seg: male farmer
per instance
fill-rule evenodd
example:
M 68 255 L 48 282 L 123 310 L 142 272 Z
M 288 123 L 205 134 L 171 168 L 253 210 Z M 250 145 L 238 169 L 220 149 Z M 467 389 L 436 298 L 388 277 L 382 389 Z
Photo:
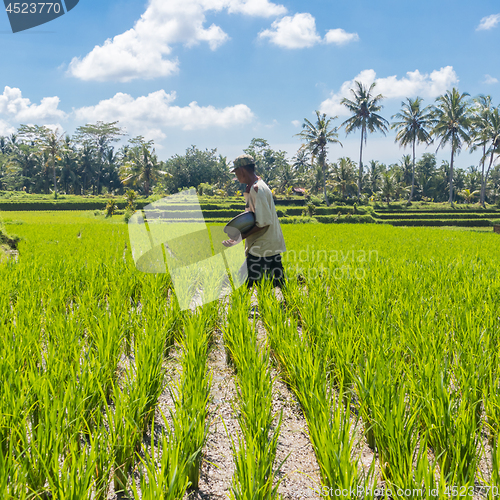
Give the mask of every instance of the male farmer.
M 270 275 L 273 280 L 273 286 L 282 286 L 284 282 L 284 273 L 281 258 L 281 253 L 286 251 L 285 243 L 276 211 L 271 191 L 267 185 L 255 172 L 255 162 L 252 156 L 244 154 L 235 159 L 231 171 L 234 172 L 239 182 L 247 185 L 245 194 L 246 206 L 245 210 L 253 212 L 256 220 L 255 227 L 240 236 L 245 242 L 246 263 L 248 271 L 247 285 L 249 289 L 266 274 Z M 227 247 L 232 246 L 240 241 L 227 240 L 222 243 Z

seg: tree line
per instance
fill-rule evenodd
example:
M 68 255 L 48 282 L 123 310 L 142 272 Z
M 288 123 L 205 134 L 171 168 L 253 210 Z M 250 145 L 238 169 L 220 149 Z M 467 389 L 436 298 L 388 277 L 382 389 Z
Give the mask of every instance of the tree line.
M 451 146 L 451 155 L 450 162 L 441 166 L 441 171 L 433 171 L 429 182 L 435 185 L 444 171 L 447 181 L 436 194 L 436 198 L 441 198 L 444 190 L 448 190 L 448 202 L 452 203 L 458 194 L 454 166 L 455 159 L 463 147 L 469 147 L 471 151 L 480 150 L 482 154 L 479 166 L 480 182 L 480 204 L 485 204 L 490 173 L 500 155 L 500 106 L 494 107 L 491 96 L 481 96 L 471 99 L 469 93 L 461 93 L 455 88 L 436 98 L 434 104 L 423 107 L 421 97 L 409 98 L 401 103 L 401 111 L 392 116 L 392 124 L 379 114 L 383 106 L 380 104 L 384 96 L 374 92 L 376 85 L 375 81 L 369 87 L 355 80 L 354 88 L 350 90 L 352 99 L 343 98 L 341 102 L 352 115 L 338 127 L 333 126 L 331 122 L 339 117 L 330 118 L 316 110 L 316 124 L 304 119 L 303 129 L 298 135 L 304 140 L 303 149 L 318 159 L 318 166 L 322 171 L 324 196 L 327 204 L 327 147 L 329 143 L 341 144 L 338 138 L 338 129 L 344 126 L 346 135 L 359 130 L 361 135 L 357 180 L 357 198 L 361 198 L 364 184 L 362 179 L 371 174 L 365 170 L 363 164 L 363 146 L 367 141 L 368 134 L 377 131 L 387 134 L 389 127 L 396 131 L 395 142 L 412 149 L 411 182 L 407 183 L 408 179 L 404 179 L 404 186 L 401 186 L 401 168 L 385 169 L 382 178 L 385 194 L 401 188 L 409 188 L 408 202 L 412 201 L 415 195 L 416 145 L 437 143 L 437 150 L 447 145 Z M 422 197 L 424 189 L 421 183 L 418 188 Z M 336 167 L 337 173 L 343 172 L 344 167 Z M 470 198 L 470 193 L 461 193 Z
M 305 119 L 299 135 L 303 144 L 290 160 L 286 158 L 286 152 L 273 150 L 265 139 L 255 137 L 244 151 L 256 159 L 257 171 L 276 193 L 290 194 L 299 186 L 311 194 L 322 193 L 327 205 L 332 198 L 379 199 L 389 201 L 397 199 L 446 201 L 451 202 L 461 199 L 465 201 L 495 202 L 500 193 L 500 166 L 495 164 L 500 155 L 500 106 L 494 107 L 490 96 L 479 96 L 473 99 L 454 88 L 436 99 L 433 105 L 424 107 L 422 98 L 407 98 L 389 123 L 381 114 L 383 95 L 374 93 L 375 83 L 368 87 L 356 81 L 350 99 L 344 98 L 341 103 L 349 110 L 351 116 L 337 127 L 333 123 L 338 119 L 316 111 L 316 122 Z M 192 145 L 184 155 L 175 155 L 165 161 L 158 159 L 153 142 L 138 136 L 117 148 L 116 143 L 126 134 L 116 122 L 99 122 L 78 127 L 72 137 L 42 126 L 22 125 L 9 137 L 0 137 L 0 190 L 34 193 L 62 193 L 79 195 L 122 194 L 129 188 L 144 196 L 175 193 L 184 188 L 195 187 L 203 194 L 234 195 L 240 187 L 234 183 L 227 159 L 214 149 L 200 150 Z M 390 128 L 396 132 L 395 141 L 411 151 L 394 164 L 386 165 L 375 160 L 363 164 L 363 148 L 370 133 L 377 131 L 387 134 Z M 360 157 L 358 163 L 347 157 L 340 157 L 335 163 L 328 160 L 328 144 L 341 145 L 337 134 L 342 127 L 347 134 L 360 131 Z M 436 145 L 437 150 L 450 144 L 451 158 L 437 166 L 435 154 L 425 153 L 417 160 L 415 151 L 418 144 Z M 482 152 L 479 163 L 464 170 L 455 168 L 456 157 L 464 147 Z
M 78 127 L 74 136 L 61 134 L 46 127 L 34 125 L 21 125 L 15 133 L 8 137 L 0 136 L 0 189 L 10 191 L 24 191 L 28 193 L 59 193 L 80 195 L 123 194 L 126 189 L 132 189 L 147 197 L 155 191 L 174 193 L 180 189 L 205 183 L 225 185 L 231 178 L 225 156 L 217 155 L 216 149 L 202 151 L 193 146 L 188 148 L 185 155 L 176 155 L 165 161 L 159 160 L 152 141 L 147 141 L 141 136 L 134 137 L 117 149 L 114 144 L 124 133 L 117 121 L 108 123 L 100 122 Z

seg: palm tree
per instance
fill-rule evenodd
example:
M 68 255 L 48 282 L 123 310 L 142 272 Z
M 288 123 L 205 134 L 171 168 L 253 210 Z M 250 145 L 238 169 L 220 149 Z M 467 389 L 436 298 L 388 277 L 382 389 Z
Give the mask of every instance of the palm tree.
M 80 148 L 76 150 L 76 164 L 77 174 L 79 178 L 77 183 L 75 183 L 75 187 L 78 185 L 77 187 L 79 194 L 85 195 L 87 190 L 88 183 L 93 179 L 96 167 L 95 152 L 91 145 L 85 142 Z M 92 191 L 95 191 L 94 186 Z
M 481 196 L 484 204 L 485 193 L 486 185 L 488 178 L 489 173 L 495 160 L 500 156 L 500 107 L 497 107 L 491 112 L 490 117 L 490 123 L 488 127 L 488 132 L 490 143 L 488 150 L 485 154 L 486 157 L 488 154 L 490 159 L 488 167 L 484 176 L 484 181 L 482 187 L 482 191 Z
M 325 167 L 327 152 L 327 147 L 328 143 L 337 143 L 343 146 L 338 139 L 337 127 L 330 128 L 330 123 L 338 117 L 327 118 L 325 113 L 321 114 L 316 110 L 317 119 L 316 124 L 311 123 L 308 119 L 304 119 L 303 130 L 297 135 L 307 142 L 304 146 L 311 152 L 313 162 L 315 157 L 318 157 L 318 161 L 323 173 L 323 187 L 325 202 L 329 207 L 326 190 L 326 171 Z
M 460 94 L 456 87 L 436 99 L 436 104 L 433 108 L 433 120 L 434 126 L 431 133 L 440 139 L 437 150 L 441 147 L 449 143 L 451 144 L 451 159 L 449 169 L 449 203 L 453 203 L 453 178 L 454 156 L 460 152 L 464 143 L 470 143 L 471 139 L 469 133 L 471 122 L 469 110 L 469 103 L 467 99 L 468 93 L 464 93 Z
M 379 182 L 381 178 L 382 173 L 385 167 L 384 167 L 377 161 L 371 160 L 369 164 L 367 176 L 367 180 L 370 192 L 372 196 L 378 192 Z
M 334 175 L 333 178 L 332 183 L 335 187 L 340 189 L 342 198 L 345 198 L 347 190 L 351 187 L 356 187 L 356 176 L 354 167 L 355 165 L 350 158 L 344 157 L 339 159 L 337 163 L 333 165 L 333 171 Z
M 382 174 L 382 184 L 381 188 L 379 192 L 381 196 L 385 199 L 388 205 L 389 205 L 391 197 L 394 195 L 396 189 L 394 175 L 389 171 L 384 171 Z
M 472 138 L 470 146 L 470 152 L 473 152 L 480 148 L 482 149 L 482 156 L 480 161 L 481 171 L 481 195 L 480 202 L 484 207 L 483 188 L 483 184 L 485 187 L 484 174 L 487 145 L 489 141 L 488 133 L 489 121 L 489 117 L 492 110 L 492 97 L 481 95 L 473 99 L 474 103 L 473 107 L 471 108 L 472 116 L 471 120 Z
M 97 194 L 100 194 L 101 188 L 101 179 L 102 171 L 106 154 L 112 142 L 118 141 L 120 136 L 126 135 L 118 125 L 118 121 L 108 122 L 99 121 L 95 124 L 87 124 L 84 126 L 80 126 L 76 129 L 75 140 L 81 144 L 85 145 L 89 145 L 94 149 L 93 153 L 94 159 L 94 172 L 96 183 L 96 188 Z
M 404 147 L 411 145 L 413 154 L 411 182 L 411 189 L 408 202 L 412 201 L 414 190 L 415 162 L 416 154 L 415 150 L 416 144 L 423 143 L 430 144 L 432 139 L 427 129 L 432 126 L 432 115 L 429 107 L 421 108 L 422 98 L 416 97 L 415 99 L 407 98 L 407 102 L 401 102 L 402 110 L 391 117 L 399 120 L 391 124 L 391 128 L 397 131 L 395 142 Z
M 469 189 L 465 189 L 458 192 L 458 195 L 462 197 L 466 202 L 467 203 L 471 203 L 473 200 L 475 195 L 480 194 L 480 190 L 475 190 L 471 192 Z
M 19 169 L 21 177 L 23 188 L 29 192 L 31 192 L 31 187 L 34 182 L 33 180 L 40 164 L 40 157 L 37 153 L 35 147 L 23 143 L 19 143 L 11 147 L 11 151 L 6 165 L 7 169 Z
M 145 196 L 149 197 L 150 188 L 153 181 L 160 175 L 170 175 L 166 172 L 160 170 L 160 165 L 155 154 L 154 149 L 151 152 L 148 145 L 144 144 L 140 147 L 132 148 L 129 155 L 129 161 L 120 168 L 121 180 L 126 185 L 130 183 L 135 184 L 139 184 L 144 190 Z
M 61 156 L 65 153 L 70 151 L 65 140 L 65 134 L 47 130 L 46 135 L 42 135 L 39 141 L 40 151 L 48 156 L 48 164 L 52 169 L 53 175 L 54 193 L 57 197 L 56 167 L 56 161 L 61 161 Z
M 400 199 L 408 193 L 410 189 L 407 185 L 405 178 L 405 172 L 404 165 L 399 165 L 395 164 L 395 165 L 390 166 L 390 170 L 392 177 L 394 188 L 393 192 L 395 199 Z
M 303 177 L 311 166 L 309 156 L 309 151 L 301 146 L 294 157 L 292 157 L 292 166 L 295 172 L 298 176 Z
M 402 174 L 402 178 L 405 184 L 406 185 L 410 186 L 411 185 L 412 177 L 412 159 L 411 155 L 403 155 L 403 156 L 398 165 L 398 166 L 401 170 Z
M 278 190 L 281 194 L 286 191 L 292 191 L 293 185 L 297 182 L 297 178 L 294 171 L 292 166 L 286 161 L 280 166 L 278 175 L 279 179 L 278 186 Z
M 360 155 L 358 179 L 358 199 L 361 195 L 361 186 L 363 171 L 362 157 L 363 143 L 367 141 L 367 132 L 375 132 L 377 129 L 385 134 L 388 129 L 387 126 L 388 122 L 384 118 L 377 114 L 383 107 L 378 103 L 384 98 L 381 94 L 373 95 L 372 92 L 376 84 L 374 81 L 368 89 L 360 82 L 355 80 L 356 89 L 349 89 L 354 97 L 354 101 L 343 97 L 341 104 L 345 105 L 353 114 L 350 118 L 343 122 L 341 126 L 345 126 L 346 130 L 346 135 L 357 129 L 361 129 L 361 136 Z
M 483 155 L 480 161 L 481 169 L 481 180 L 480 201 L 481 205 L 485 205 L 486 186 L 488 177 L 493 161 L 494 154 L 500 148 L 500 122 L 499 107 L 493 109 L 490 96 L 479 96 L 474 99 L 475 105 L 472 109 L 472 117 L 471 121 L 472 127 L 472 139 L 470 148 L 471 152 L 481 147 Z M 490 159 L 488 167 L 485 174 L 485 164 L 488 155 Z
M 76 187 L 78 180 L 77 174 L 76 172 L 77 168 L 76 151 L 68 135 L 65 138 L 65 147 L 66 149 L 63 154 L 60 166 L 61 166 L 60 181 L 66 194 L 70 192 L 70 185 L 74 193 L 76 193 Z

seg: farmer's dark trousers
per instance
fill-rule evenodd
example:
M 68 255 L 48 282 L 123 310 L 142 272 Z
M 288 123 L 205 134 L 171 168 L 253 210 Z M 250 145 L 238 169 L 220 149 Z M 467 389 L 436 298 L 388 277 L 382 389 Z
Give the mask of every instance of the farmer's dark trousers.
M 285 284 L 284 273 L 281 258 L 281 254 L 265 257 L 258 257 L 248 254 L 246 261 L 248 270 L 247 287 L 250 288 L 263 278 L 267 278 L 272 279 L 274 287 L 281 287 Z

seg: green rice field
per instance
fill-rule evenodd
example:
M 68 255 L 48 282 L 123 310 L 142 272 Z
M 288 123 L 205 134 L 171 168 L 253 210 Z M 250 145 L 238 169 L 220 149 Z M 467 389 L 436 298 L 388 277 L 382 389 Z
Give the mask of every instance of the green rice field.
M 282 226 L 288 251 L 283 257 L 288 284 L 280 293 L 265 283 L 251 295 L 242 287 L 229 296 L 189 311 L 180 311 L 169 274 L 144 274 L 135 269 L 123 216 L 105 219 L 90 212 L 9 212 L 2 215 L 7 232 L 20 236 L 19 257 L 0 260 L 0 498 L 10 500 L 45 499 L 72 500 L 129 498 L 138 499 L 222 498 L 253 500 L 281 498 L 495 498 L 500 496 L 500 235 L 487 231 L 363 224 L 303 224 Z M 311 470 L 300 470 L 292 443 L 285 439 L 289 423 L 281 401 L 294 400 L 297 421 L 306 440 Z M 234 389 L 224 412 L 217 388 L 227 382 Z M 225 441 L 227 461 L 216 464 L 217 448 Z M 217 485 L 210 477 L 209 471 L 222 475 Z M 306 494 L 293 489 L 307 483 Z M 297 471 L 293 484 L 286 470 Z

